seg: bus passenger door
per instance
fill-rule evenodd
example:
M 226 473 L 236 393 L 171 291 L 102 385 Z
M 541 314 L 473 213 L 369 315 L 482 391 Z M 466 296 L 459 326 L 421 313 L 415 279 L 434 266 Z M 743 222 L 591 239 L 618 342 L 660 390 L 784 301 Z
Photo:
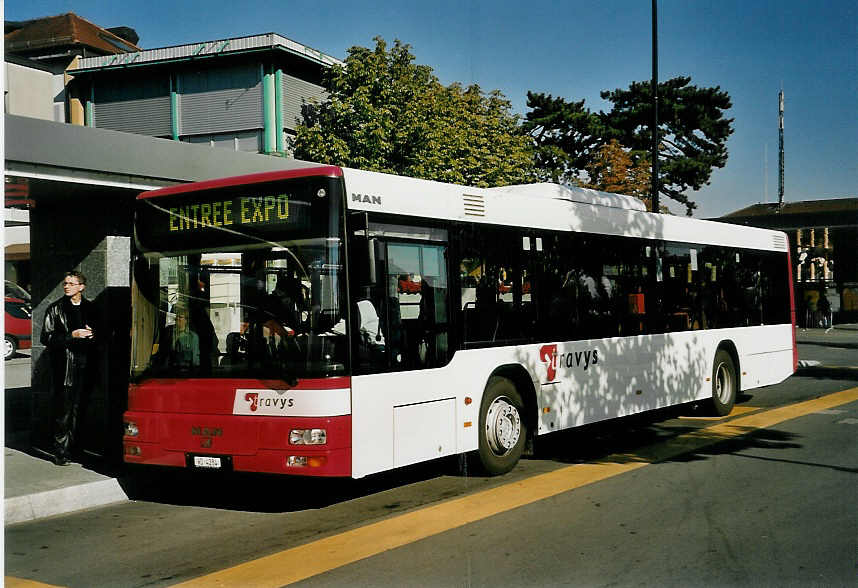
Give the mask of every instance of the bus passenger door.
M 369 260 L 354 259 L 358 263 L 365 263 L 368 267 L 356 273 L 359 277 L 354 295 L 356 322 L 353 341 L 357 373 L 377 373 L 438 367 L 447 363 L 450 354 L 448 339 L 449 328 L 448 309 L 447 243 L 403 240 L 409 233 L 404 227 L 396 226 L 396 238 L 387 238 L 392 231 L 376 228 L 374 237 L 366 240 Z M 426 236 L 426 230 L 412 229 L 417 235 Z

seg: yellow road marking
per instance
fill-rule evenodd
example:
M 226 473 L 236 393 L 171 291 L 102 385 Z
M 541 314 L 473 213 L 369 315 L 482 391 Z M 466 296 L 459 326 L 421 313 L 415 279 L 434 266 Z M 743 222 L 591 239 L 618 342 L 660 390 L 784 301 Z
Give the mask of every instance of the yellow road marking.
M 62 588 L 57 586 L 31 580 L 8 576 L 4 576 L 4 584 L 6 588 Z
M 679 418 L 683 420 L 693 420 L 714 421 L 718 421 L 760 410 L 758 407 L 744 405 L 742 406 L 734 406 L 730 413 L 725 416 L 680 416 Z
M 788 420 L 858 400 L 858 387 L 811 400 L 752 414 L 685 434 L 644 448 L 633 454 L 615 454 L 595 463 L 578 464 L 410 512 L 248 562 L 176 585 L 190 587 L 238 586 L 275 587 L 283 586 L 473 522 L 627 472 L 728 439 L 738 437 L 755 429 L 766 428 Z

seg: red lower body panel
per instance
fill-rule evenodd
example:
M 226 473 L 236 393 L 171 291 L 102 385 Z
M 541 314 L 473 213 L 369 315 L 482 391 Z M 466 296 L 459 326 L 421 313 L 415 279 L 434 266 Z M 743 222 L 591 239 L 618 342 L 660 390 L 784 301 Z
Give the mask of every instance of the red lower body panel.
M 227 415 L 168 414 L 130 411 L 125 413 L 125 421 L 134 423 L 141 433 L 135 437 L 126 435 L 123 440 L 126 463 L 182 467 L 192 464 L 192 456 L 216 456 L 225 458 L 224 463 L 231 462 L 231 470 L 242 471 L 317 476 L 349 477 L 351 473 L 351 416 L 320 418 L 245 417 Z M 328 442 L 324 445 L 289 445 L 289 434 L 291 429 L 325 428 Z M 289 456 L 304 458 L 295 460 L 303 465 L 289 465 Z
M 351 415 L 340 412 L 340 416 L 270 416 L 262 414 L 233 414 L 235 398 L 243 399 L 245 390 L 281 389 L 287 386 L 280 382 L 192 380 L 188 381 L 155 380 L 132 386 L 129 396 L 129 410 L 125 413 L 126 433 L 123 439 L 124 457 L 126 463 L 313 476 L 351 477 Z M 346 378 L 302 382 L 293 388 L 294 393 L 284 392 L 284 398 L 314 398 L 312 390 L 336 387 L 348 394 L 349 383 Z M 290 431 L 296 429 L 324 429 L 326 438 L 323 445 L 290 444 Z

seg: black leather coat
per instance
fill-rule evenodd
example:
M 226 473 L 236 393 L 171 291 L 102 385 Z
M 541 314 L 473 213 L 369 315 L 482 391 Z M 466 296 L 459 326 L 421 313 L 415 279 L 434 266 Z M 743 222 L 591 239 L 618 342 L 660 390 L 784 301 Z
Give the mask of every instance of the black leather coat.
M 86 339 L 72 337 L 72 330 L 69 325 L 72 302 L 65 296 L 49 306 L 46 312 L 41 337 L 41 342 L 49 350 L 51 362 L 54 369 L 55 382 L 62 380 L 64 386 L 69 387 L 73 385 L 74 374 L 82 372 L 78 369 L 86 366 L 88 356 L 93 348 L 98 335 L 94 324 L 95 316 L 92 303 L 83 297 L 81 303 L 81 313 L 85 324 L 93 327 L 94 338 Z

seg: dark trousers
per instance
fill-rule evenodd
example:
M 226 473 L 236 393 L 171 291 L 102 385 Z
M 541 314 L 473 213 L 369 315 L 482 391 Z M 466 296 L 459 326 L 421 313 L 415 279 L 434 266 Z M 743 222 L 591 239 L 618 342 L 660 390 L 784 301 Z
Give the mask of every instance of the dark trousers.
M 78 422 L 83 394 L 84 366 L 76 365 L 70 379 L 72 385 L 66 386 L 61 383 L 55 387 L 53 411 L 54 419 L 54 452 L 56 457 L 68 458 L 76 439 Z

